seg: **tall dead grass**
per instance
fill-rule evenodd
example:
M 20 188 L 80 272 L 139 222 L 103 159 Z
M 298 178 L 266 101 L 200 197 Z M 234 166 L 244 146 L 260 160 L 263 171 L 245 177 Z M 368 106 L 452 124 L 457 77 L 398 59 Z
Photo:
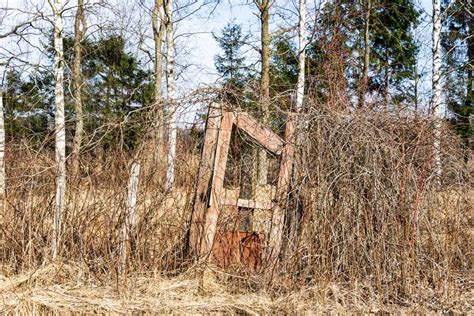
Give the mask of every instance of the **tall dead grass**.
M 282 264 L 282 275 L 290 276 L 289 284 L 297 280 L 300 284 L 333 283 L 344 284 L 364 298 L 375 297 L 381 302 L 394 302 L 413 304 L 420 301 L 456 302 L 460 292 L 469 290 L 466 280 L 472 281 L 472 226 L 473 204 L 470 174 L 459 139 L 447 129 L 443 130 L 442 149 L 443 173 L 442 179 L 436 179 L 433 162 L 433 120 L 394 111 L 385 111 L 367 109 L 349 113 L 336 112 L 319 106 L 307 118 L 307 128 L 300 134 L 304 136 L 299 154 L 300 182 L 294 184 L 294 198 L 298 199 L 302 214 L 297 237 L 289 240 L 286 260 Z M 294 204 L 289 207 L 290 216 L 298 211 Z
M 164 193 L 162 185 L 163 167 L 154 163 L 149 152 L 105 152 L 85 155 L 81 162 L 82 176 L 69 178 L 66 210 L 63 220 L 60 255 L 63 265 L 48 264 L 54 203 L 54 166 L 52 153 L 46 150 L 36 151 L 29 147 L 9 147 L 6 164 L 8 176 L 7 205 L 1 219 L 0 273 L 3 277 L 0 293 L 9 300 L 7 311 L 41 306 L 47 310 L 96 311 L 131 312 L 140 310 L 135 303 L 126 303 L 125 293 L 143 303 L 145 311 L 170 311 L 175 305 L 188 312 L 237 311 L 254 312 L 353 309 L 364 311 L 393 310 L 394 306 L 410 309 L 468 311 L 472 309 L 472 222 L 471 178 L 459 140 L 445 128 L 442 141 L 443 179 L 435 179 L 433 168 L 432 134 L 433 122 L 429 119 L 378 109 L 342 113 L 319 105 L 306 116 L 296 162 L 296 173 L 287 208 L 287 238 L 280 262 L 257 273 L 224 271 L 213 271 L 207 295 L 199 293 L 194 272 L 199 270 L 185 254 L 185 245 L 199 155 L 198 140 L 182 138 L 178 152 L 177 190 Z M 118 254 L 124 215 L 129 165 L 134 158 L 142 161 L 137 209 L 137 223 L 128 242 L 127 280 L 120 279 Z M 51 281 L 32 282 L 35 271 Z M 70 271 L 61 279 L 54 279 L 64 271 Z M 86 304 L 100 304 L 88 310 Z M 102 296 L 105 306 L 99 303 Z

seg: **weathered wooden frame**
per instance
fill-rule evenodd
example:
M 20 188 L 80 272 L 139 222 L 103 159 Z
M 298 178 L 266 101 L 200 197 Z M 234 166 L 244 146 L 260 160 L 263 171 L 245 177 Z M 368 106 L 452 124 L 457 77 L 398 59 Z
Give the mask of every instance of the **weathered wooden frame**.
M 252 208 L 273 210 L 272 223 L 269 235 L 267 255 L 274 258 L 280 251 L 283 232 L 284 216 L 284 206 L 288 193 L 288 188 L 292 170 L 292 158 L 294 154 L 293 137 L 295 127 L 293 114 L 288 115 L 285 133 L 285 141 L 246 112 L 235 112 L 224 110 L 217 104 L 212 104 L 209 109 L 204 142 L 199 170 L 190 229 L 189 246 L 192 254 L 200 257 L 204 257 L 211 252 L 217 228 L 217 222 L 222 207 L 226 205 Z M 245 132 L 260 145 L 273 154 L 281 156 L 281 160 L 276 195 L 276 201 L 260 202 L 254 200 L 240 199 L 231 199 L 222 197 L 225 171 L 232 129 L 234 124 L 241 130 Z

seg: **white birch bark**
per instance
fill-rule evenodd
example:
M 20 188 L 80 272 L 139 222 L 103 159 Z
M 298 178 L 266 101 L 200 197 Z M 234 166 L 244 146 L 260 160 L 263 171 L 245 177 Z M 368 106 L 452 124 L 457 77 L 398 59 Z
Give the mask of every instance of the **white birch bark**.
M 177 126 L 176 121 L 177 115 L 176 110 L 176 106 L 174 102 L 174 66 L 174 49 L 173 26 L 173 15 L 172 0 L 167 0 L 165 5 L 166 25 L 166 43 L 167 47 L 166 58 L 166 72 L 167 90 L 168 112 L 168 145 L 169 145 L 167 161 L 166 186 L 164 187 L 168 190 L 172 190 L 175 178 L 175 161 L 177 141 Z
M 434 166 L 438 184 L 439 186 L 442 173 L 441 156 L 441 120 L 443 116 L 443 112 L 441 106 L 441 94 L 442 90 L 441 83 L 441 49 L 440 45 L 441 23 L 441 5 L 440 0 L 433 0 L 433 29 L 432 48 L 433 56 L 432 79 L 432 99 L 431 110 L 435 117 L 436 121 L 434 129 L 434 140 L 433 144 L 434 150 Z
M 162 67 L 163 55 L 162 51 L 163 41 L 163 37 L 165 29 L 163 14 L 163 0 L 155 0 L 155 5 L 152 14 L 152 24 L 154 44 L 155 44 L 154 65 L 155 78 L 154 85 L 154 94 L 155 110 L 154 129 L 155 145 L 153 157 L 153 163 L 161 167 L 164 166 L 165 159 L 164 152 L 165 152 L 164 139 L 165 131 L 164 112 L 161 93 L 162 71 Z
M 297 83 L 296 100 L 296 112 L 301 112 L 303 108 L 304 93 L 305 79 L 305 49 L 307 45 L 306 28 L 305 22 L 306 8 L 306 0 L 299 0 L 299 43 L 298 48 L 299 46 L 298 77 Z
M 299 0 L 299 17 L 298 40 L 298 73 L 296 93 L 296 100 L 295 111 L 300 114 L 303 110 L 304 104 L 305 72 L 305 58 L 306 56 L 305 51 L 308 41 L 306 34 L 306 0 Z M 296 143 L 299 147 L 303 145 L 303 133 L 302 133 L 307 125 L 307 121 L 301 115 L 296 122 L 298 128 L 296 134 L 292 133 L 285 135 L 291 138 L 286 140 L 292 143 Z M 299 223 L 299 215 L 298 208 L 294 208 L 290 217 L 290 234 L 292 239 L 296 240 Z M 282 234 L 283 230 L 281 224 L 279 224 L 280 228 L 275 231 L 276 236 L 272 237 L 277 239 L 275 246 L 279 248 L 281 247 Z M 300 177 L 300 171 L 297 164 L 293 164 L 291 167 L 293 172 L 292 177 L 296 178 Z M 283 219 L 281 219 L 272 222 L 273 227 L 277 228 L 277 222 L 283 223 Z M 291 124 L 289 116 L 286 124 Z M 276 253 L 280 253 L 280 249 L 276 249 Z
M 58 255 L 60 245 L 61 225 L 61 217 L 64 210 L 64 205 L 66 186 L 66 150 L 65 127 L 64 98 L 64 92 L 63 88 L 64 78 L 64 58 L 62 33 L 63 29 L 62 20 L 62 14 L 63 6 L 61 0 L 50 0 L 50 4 L 52 8 L 54 17 L 54 67 L 55 89 L 55 137 L 56 181 L 56 195 L 55 212 L 53 225 L 52 252 L 52 259 L 55 260 Z
M 133 162 L 131 168 L 127 190 L 127 209 L 126 214 L 123 225 L 122 232 L 122 236 L 120 245 L 119 250 L 119 256 L 121 260 L 120 274 L 123 274 L 126 270 L 127 248 L 127 244 L 131 238 L 131 233 L 136 221 L 136 212 L 137 196 L 139 180 L 140 168 L 140 162 Z

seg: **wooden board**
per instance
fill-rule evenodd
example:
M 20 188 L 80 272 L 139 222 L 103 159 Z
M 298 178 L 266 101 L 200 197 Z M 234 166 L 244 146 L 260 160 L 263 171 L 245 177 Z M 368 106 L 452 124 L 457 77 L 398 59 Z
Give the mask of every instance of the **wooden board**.
M 271 152 L 277 155 L 281 154 L 284 145 L 284 141 L 281 138 L 268 128 L 261 125 L 256 119 L 252 117 L 246 112 L 237 113 L 235 123 L 237 127 L 246 132 L 249 136 L 255 140 L 266 149 Z
M 270 260 L 276 260 L 280 252 L 283 234 L 285 211 L 285 206 L 288 196 L 288 189 L 292 171 L 294 151 L 294 146 L 295 114 L 289 114 L 286 125 L 285 136 L 286 142 L 282 152 L 280 168 L 276 196 L 277 202 L 275 206 L 273 214 L 269 240 L 269 246 L 267 252 L 267 258 Z
M 205 228 L 204 226 L 205 232 L 200 252 L 201 256 L 207 255 L 211 253 L 212 247 L 217 229 L 217 223 L 220 211 L 220 203 L 223 190 L 224 179 L 227 162 L 231 134 L 234 120 L 234 116 L 232 112 L 225 112 L 222 117 L 221 125 L 217 142 L 216 155 L 214 166 L 214 173 L 212 178 L 211 189 L 210 204 L 206 215 Z
M 209 189 L 214 167 L 215 152 L 218 135 L 221 122 L 221 109 L 219 104 L 213 103 L 209 108 L 203 149 L 201 157 L 193 206 L 193 210 L 190 227 L 189 245 L 190 255 L 198 255 L 200 250 L 204 227 L 205 216 L 209 203 Z
M 235 206 L 247 208 L 260 209 L 271 210 L 274 204 L 270 201 L 266 202 L 262 202 L 253 200 L 245 199 L 237 199 L 223 198 L 221 201 L 222 205 Z

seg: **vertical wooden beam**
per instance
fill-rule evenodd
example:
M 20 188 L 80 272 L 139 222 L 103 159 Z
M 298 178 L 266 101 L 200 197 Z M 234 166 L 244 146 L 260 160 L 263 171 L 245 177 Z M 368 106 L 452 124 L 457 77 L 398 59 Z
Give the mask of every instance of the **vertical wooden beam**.
M 214 103 L 209 106 L 207 122 L 205 130 L 205 136 L 199 169 L 193 205 L 193 211 L 191 219 L 190 229 L 189 244 L 190 255 L 199 255 L 204 228 L 205 216 L 209 202 L 209 188 L 214 168 L 215 150 L 216 145 L 222 118 L 220 104 Z
M 293 114 L 289 114 L 287 120 L 285 134 L 286 143 L 282 151 L 279 175 L 276 196 L 277 202 L 275 206 L 272 218 L 272 223 L 270 232 L 268 252 L 267 255 L 271 262 L 277 259 L 281 249 L 283 234 L 285 210 L 285 206 L 288 195 L 288 189 L 291 176 L 294 152 L 294 145 L 295 115 Z
M 211 253 L 215 235 L 217 230 L 217 223 L 220 211 L 221 196 L 222 196 L 225 172 L 232 129 L 233 126 L 234 116 L 232 112 L 225 112 L 223 115 L 217 145 L 214 173 L 211 186 L 210 206 L 206 215 L 205 228 L 204 226 L 205 231 L 201 248 L 201 255 L 206 255 Z

